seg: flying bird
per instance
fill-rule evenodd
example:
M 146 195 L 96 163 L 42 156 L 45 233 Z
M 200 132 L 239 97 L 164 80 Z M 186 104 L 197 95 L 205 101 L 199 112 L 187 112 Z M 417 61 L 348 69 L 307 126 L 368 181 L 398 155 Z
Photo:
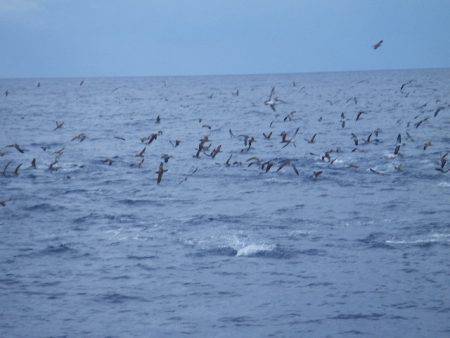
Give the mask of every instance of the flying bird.
M 376 50 L 377 49 L 382 45 L 383 41 L 384 40 L 380 40 L 380 41 L 373 45 L 373 49 Z
M 157 172 L 156 173 L 158 174 L 157 179 L 157 184 L 160 184 L 162 179 L 163 174 L 169 170 L 165 169 L 164 170 L 164 166 L 162 161 L 159 166 L 159 168 Z

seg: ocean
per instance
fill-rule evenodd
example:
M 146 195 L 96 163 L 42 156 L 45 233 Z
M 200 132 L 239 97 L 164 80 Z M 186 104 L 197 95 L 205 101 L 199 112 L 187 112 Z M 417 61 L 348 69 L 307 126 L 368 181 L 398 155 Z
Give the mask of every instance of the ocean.
M 445 154 L 450 151 L 450 69 L 321 73 L 272 75 L 58 79 L 0 79 L 0 203 L 0 276 L 0 337 L 135 337 L 354 337 L 449 337 L 450 331 L 450 178 Z M 164 169 L 160 185 L 156 182 L 161 161 Z M 272 109 L 269 97 L 273 86 Z

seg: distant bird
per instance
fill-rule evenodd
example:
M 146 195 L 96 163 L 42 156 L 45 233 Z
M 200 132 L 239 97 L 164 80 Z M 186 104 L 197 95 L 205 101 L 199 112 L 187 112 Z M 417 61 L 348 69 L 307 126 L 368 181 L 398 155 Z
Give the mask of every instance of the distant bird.
M 351 134 L 352 138 L 353 142 L 354 142 L 355 146 L 358 146 L 359 143 L 358 138 L 354 133 Z
M 146 150 L 146 146 L 136 155 L 134 156 L 139 157 L 144 157 L 144 154 Z
M 401 85 L 400 90 L 400 91 L 404 91 L 403 90 L 407 85 L 411 84 L 414 80 L 410 80 L 406 82 Z
M 79 85 L 80 86 L 82 86 L 84 84 L 84 80 L 82 80 Z
M 376 50 L 377 49 L 382 45 L 383 41 L 384 40 L 380 40 L 380 41 L 373 45 L 373 49 Z
M 398 134 L 396 142 L 397 144 L 401 144 L 402 143 L 402 139 L 401 134 Z
M 6 203 L 12 200 L 10 199 L 6 199 L 8 200 L 0 200 L 0 206 L 5 207 L 6 207 Z
M 360 111 L 357 113 L 356 120 L 356 121 L 360 120 L 362 116 L 362 114 L 366 113 L 364 111 Z
M 283 120 L 284 122 L 288 121 L 292 121 L 293 117 L 296 112 L 294 111 L 291 112 L 285 116 Z
M 380 175 L 384 175 L 384 173 L 378 171 L 372 168 L 369 168 L 369 170 L 373 173 Z
M 176 147 L 180 145 L 181 141 L 179 140 L 175 140 L 175 142 L 174 142 L 170 140 L 169 139 L 169 143 L 174 147 Z
M 313 175 L 316 180 L 323 172 L 324 171 L 314 171 Z
M 161 157 L 161 159 L 163 159 L 165 163 L 169 163 L 168 162 L 170 158 L 172 158 L 174 157 L 167 154 L 162 154 Z
M 271 132 L 267 134 L 263 132 L 263 135 L 265 139 L 270 139 L 272 135 L 272 130 Z
M 155 122 L 157 124 L 159 124 L 161 121 L 160 115 L 158 115 Z
M 287 166 L 291 166 L 296 175 L 299 176 L 299 172 L 294 164 L 291 160 L 285 160 L 279 167 L 277 170 L 278 173 L 281 169 L 282 169 Z
M 230 155 L 226 162 L 225 161 L 225 166 L 229 167 L 230 165 L 230 161 L 232 157 L 232 154 L 230 154 Z
M 159 168 L 157 172 L 156 173 L 158 174 L 157 179 L 157 184 L 160 184 L 161 183 L 162 177 L 165 171 L 166 173 L 167 171 L 167 169 L 164 169 L 164 166 L 162 161 L 159 166 Z
M 61 129 L 64 125 L 64 121 L 55 121 L 56 125 L 55 129 L 54 130 L 54 131 L 58 129 Z
M 143 159 L 138 163 L 138 167 L 141 168 L 144 162 L 145 158 L 141 158 Z
M 437 117 L 438 113 L 442 110 L 446 108 L 441 106 L 437 108 L 434 113 L 434 117 Z
M 38 89 L 41 85 L 41 84 L 38 80 L 37 85 Z
M 239 96 L 239 90 L 237 87 L 236 91 L 232 92 L 232 95 L 237 96 Z
M 211 154 L 209 155 L 214 159 L 221 151 L 221 149 L 222 145 L 219 145 L 219 146 L 212 150 Z
M 13 161 L 9 161 L 5 166 L 2 172 L 2 176 L 6 176 L 6 173 L 7 169 L 9 166 Z
M 113 162 L 112 159 L 107 158 L 107 159 L 102 160 L 102 163 L 106 164 L 110 166 L 111 166 Z
M 55 158 L 54 162 L 52 162 L 49 166 L 49 170 L 51 171 L 55 171 L 59 170 L 59 167 L 56 166 L 58 162 L 57 158 L 56 160 Z
M 114 138 L 119 140 L 126 141 L 126 139 L 122 137 L 118 136 L 114 136 Z
M 394 154 L 394 155 L 398 155 L 400 150 L 401 145 L 399 144 L 395 147 Z
M 36 164 L 36 160 L 34 157 L 31 163 L 31 167 L 35 169 L 37 168 Z
M 281 100 L 277 97 L 275 95 L 275 87 L 272 87 L 270 95 L 268 100 L 265 101 L 264 104 L 269 106 L 273 111 L 276 111 L 276 105 L 278 102 L 285 103 L 285 102 Z
M 416 123 L 415 124 L 415 128 L 418 128 L 422 123 L 427 121 L 429 118 L 430 117 L 427 117 L 423 119 Z
M 73 141 L 77 140 L 81 143 L 82 142 L 87 138 L 86 134 L 82 133 L 81 133 L 77 135 L 72 138 L 71 141 Z
M 4 94 L 6 98 L 9 94 L 9 91 L 7 90 L 5 90 Z
M 16 176 L 19 176 L 19 170 L 22 165 L 22 163 L 18 165 L 15 170 L 14 173 Z
M 315 143 L 315 139 L 317 135 L 317 133 L 315 133 L 308 141 L 307 139 L 308 143 L 312 144 Z
M 7 147 L 11 147 L 15 148 L 18 152 L 23 153 L 24 153 L 25 150 L 21 148 L 18 144 L 10 144 L 12 145 L 8 145 Z
M 62 148 L 54 152 L 53 154 L 57 156 L 55 157 L 59 157 L 58 158 L 62 156 L 64 152 L 65 148 L 65 147 Z

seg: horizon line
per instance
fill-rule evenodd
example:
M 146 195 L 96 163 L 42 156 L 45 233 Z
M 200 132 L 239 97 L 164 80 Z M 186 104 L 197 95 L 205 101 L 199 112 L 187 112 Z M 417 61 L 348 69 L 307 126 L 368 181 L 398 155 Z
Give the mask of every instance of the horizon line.
M 347 73 L 370 72 L 395 71 L 427 70 L 450 70 L 450 66 L 444 66 L 442 67 L 429 67 L 407 68 L 391 68 L 369 69 L 343 70 L 315 71 L 287 72 L 279 72 L 267 73 L 263 72 L 259 73 L 227 73 L 193 74 L 152 75 L 104 75 L 70 76 L 29 76 L 7 77 L 0 77 L 0 80 L 24 80 L 31 79 L 29 80 L 50 79 L 85 79 L 108 78 L 143 78 L 147 77 L 151 78 L 192 77 L 206 77 L 221 76 L 225 77 L 246 76 L 263 76 L 286 75 L 314 74 L 333 73 Z

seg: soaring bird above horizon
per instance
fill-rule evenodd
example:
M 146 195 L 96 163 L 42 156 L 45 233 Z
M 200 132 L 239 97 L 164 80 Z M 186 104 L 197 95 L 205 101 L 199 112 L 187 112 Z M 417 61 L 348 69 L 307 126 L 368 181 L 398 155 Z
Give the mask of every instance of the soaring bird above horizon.
M 373 49 L 376 50 L 377 49 L 382 45 L 383 41 L 384 40 L 380 40 L 380 41 L 373 45 Z

